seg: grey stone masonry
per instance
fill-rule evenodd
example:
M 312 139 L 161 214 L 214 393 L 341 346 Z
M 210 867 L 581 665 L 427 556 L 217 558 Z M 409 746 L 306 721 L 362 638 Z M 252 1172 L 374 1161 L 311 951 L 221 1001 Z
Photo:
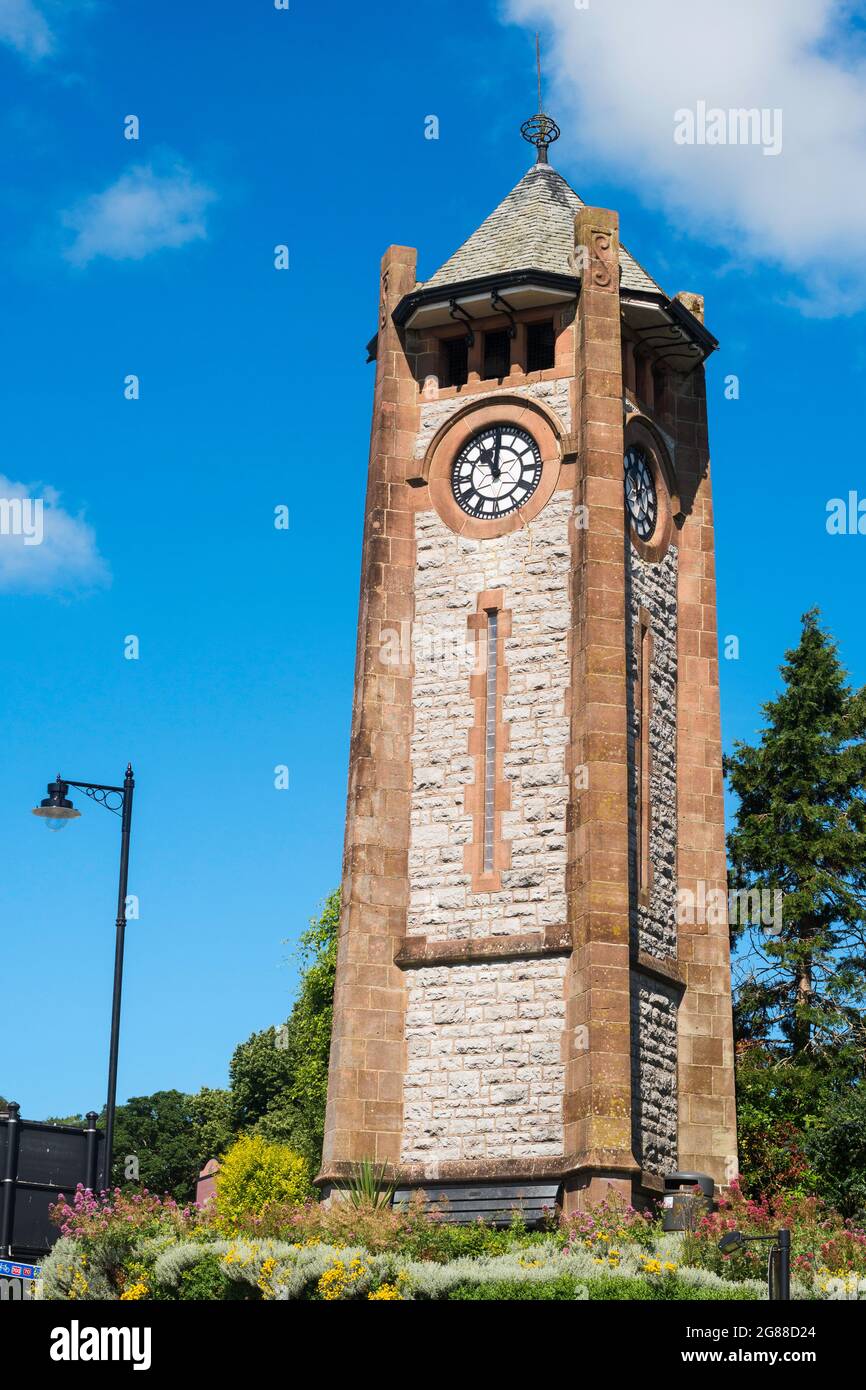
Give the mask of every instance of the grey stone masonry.
M 632 1114 L 634 1156 L 643 1169 L 660 1174 L 670 1173 L 677 1168 L 677 998 L 674 990 L 637 972 L 632 972 L 631 985 Z
M 561 1055 L 566 959 L 536 959 L 456 964 L 407 970 L 406 1032 L 408 1058 L 404 1087 L 402 1161 L 432 1164 L 443 1161 L 553 1156 L 562 1153 L 564 1068 Z
M 566 923 L 565 889 L 567 780 L 565 756 L 569 735 L 566 695 L 570 678 L 568 655 L 571 492 L 556 492 L 536 520 L 517 533 L 483 541 L 458 537 L 431 511 L 416 516 L 416 615 L 413 633 L 414 681 L 413 781 L 408 933 L 441 940 L 539 931 Z M 503 871 L 499 891 L 473 894 L 470 875 L 464 867 L 464 846 L 472 842 L 473 820 L 464 803 L 464 789 L 477 778 L 476 762 L 467 749 L 476 711 L 469 690 L 477 649 L 466 619 L 476 612 L 479 593 L 501 588 L 512 617 L 511 635 L 503 642 L 508 684 L 502 708 L 511 741 L 504 758 L 504 774 L 511 783 L 511 810 L 502 812 L 501 838 L 511 843 L 511 868 Z
M 554 379 L 547 381 L 536 382 L 526 386 L 507 387 L 504 391 L 479 394 L 471 397 L 473 404 L 494 403 L 497 394 L 525 397 L 545 405 L 559 417 L 566 432 L 570 429 L 571 413 L 569 399 L 569 382 L 565 379 Z M 467 405 L 467 398 L 457 396 L 441 400 L 421 401 L 421 422 L 415 445 L 415 457 L 421 461 L 438 430 L 455 414 Z
M 627 634 L 630 670 L 629 692 L 632 735 L 629 741 L 630 815 L 630 843 L 633 879 L 635 874 L 638 815 L 635 751 L 640 712 L 634 708 L 633 694 L 639 654 L 634 650 L 633 635 L 641 607 L 650 615 L 653 644 L 652 664 L 650 674 L 651 695 L 650 748 L 651 772 L 650 787 L 652 812 L 649 839 L 652 880 L 648 905 L 638 904 L 636 892 L 632 893 L 632 944 L 658 958 L 674 958 L 677 950 L 676 917 L 677 831 L 677 547 L 672 545 L 660 563 L 645 562 L 629 544 L 629 598 L 632 612 Z

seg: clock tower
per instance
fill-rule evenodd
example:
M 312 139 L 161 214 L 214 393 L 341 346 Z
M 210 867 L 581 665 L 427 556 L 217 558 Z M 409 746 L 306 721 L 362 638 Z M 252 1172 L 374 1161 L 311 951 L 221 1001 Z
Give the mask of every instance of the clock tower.
M 541 113 L 522 127 L 537 160 L 498 207 L 438 271 L 419 281 L 414 250 L 392 245 L 382 261 L 363 556 L 338 963 L 324 1154 L 319 1182 L 327 1192 L 365 1158 L 386 1165 L 399 1190 L 449 1196 L 455 1211 L 491 1211 L 517 1202 L 530 1214 L 557 1199 L 568 1211 L 602 1197 L 610 1183 L 632 1200 L 657 1195 L 673 1171 L 704 1172 L 723 1185 L 737 1172 L 727 914 L 706 909 L 726 896 L 714 562 L 704 363 L 715 347 L 698 294 L 668 296 L 620 242 L 617 213 L 585 204 L 547 159 L 559 129 Z

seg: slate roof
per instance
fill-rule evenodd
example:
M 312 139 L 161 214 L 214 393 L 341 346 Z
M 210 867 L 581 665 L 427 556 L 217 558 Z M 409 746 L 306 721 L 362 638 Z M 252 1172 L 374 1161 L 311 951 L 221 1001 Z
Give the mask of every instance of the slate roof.
M 569 265 L 569 256 L 573 250 L 573 218 L 584 202 L 562 176 L 549 165 L 537 164 L 531 167 L 511 192 L 439 270 L 423 284 L 423 288 L 452 285 L 484 275 L 517 270 L 541 270 L 566 275 L 575 274 Z M 621 288 L 664 293 L 624 247 L 620 245 Z

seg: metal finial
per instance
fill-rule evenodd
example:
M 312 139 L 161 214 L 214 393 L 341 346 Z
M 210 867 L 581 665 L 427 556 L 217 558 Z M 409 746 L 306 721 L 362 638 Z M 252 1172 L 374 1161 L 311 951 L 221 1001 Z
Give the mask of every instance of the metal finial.
M 556 122 L 549 116 L 543 113 L 542 102 L 542 85 L 539 35 L 536 31 L 536 47 L 538 110 L 537 114 L 525 121 L 521 127 L 521 135 L 528 142 L 537 147 L 537 164 L 548 164 L 548 147 L 560 137 L 561 132 Z
M 537 147 L 537 163 L 542 164 L 548 163 L 548 149 L 551 144 L 560 137 L 560 129 L 555 121 L 546 114 L 540 112 L 524 122 L 521 128 L 521 134 L 524 139 Z

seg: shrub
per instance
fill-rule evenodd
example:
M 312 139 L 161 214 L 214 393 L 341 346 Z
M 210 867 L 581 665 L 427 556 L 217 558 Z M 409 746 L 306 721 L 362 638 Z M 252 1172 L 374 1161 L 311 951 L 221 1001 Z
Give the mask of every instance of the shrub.
M 532 1283 L 516 1281 L 503 1281 L 478 1284 L 460 1284 L 450 1291 L 447 1299 L 478 1301 L 497 1300 L 520 1301 L 574 1301 L 577 1296 L 577 1280 L 568 1276 L 562 1276 L 548 1281 Z
M 144 1189 L 140 1192 L 123 1192 L 120 1188 L 96 1194 L 79 1183 L 71 1204 L 62 1193 L 50 1210 L 51 1219 L 60 1229 L 62 1235 L 90 1243 L 109 1240 L 125 1246 L 142 1237 L 163 1234 L 181 1235 L 191 1231 L 203 1219 L 200 1208 L 192 1205 L 182 1207 L 170 1196 L 160 1197 Z
M 182 1208 L 170 1197 L 161 1198 L 145 1190 L 139 1193 L 103 1192 L 98 1195 L 79 1185 L 70 1204 L 63 1195 L 51 1209 L 52 1220 L 60 1227 L 61 1237 L 49 1258 L 52 1281 L 45 1285 L 45 1298 L 102 1299 L 120 1297 L 127 1299 L 146 1297 L 149 1291 L 150 1270 L 159 1249 L 193 1233 L 208 1239 L 208 1215 L 195 1206 Z
M 67 1236 L 61 1236 L 43 1263 L 43 1297 L 47 1300 L 64 1300 L 83 1301 L 104 1300 L 116 1297 L 115 1287 L 106 1271 L 103 1260 L 99 1257 L 92 1259 L 81 1242 Z
M 767 1244 L 749 1244 L 729 1256 L 718 1252 L 718 1241 L 725 1232 L 736 1229 L 748 1235 L 767 1236 L 786 1226 L 792 1233 L 792 1274 L 809 1281 L 817 1270 L 829 1270 L 836 1274 L 866 1274 L 866 1234 L 815 1197 L 796 1196 L 784 1193 L 757 1201 L 746 1197 L 734 1182 L 727 1197 L 720 1199 L 717 1211 L 702 1218 L 689 1242 L 689 1260 L 728 1279 L 766 1278 Z
M 222 1162 L 216 1185 L 216 1205 L 218 1224 L 227 1232 L 239 1231 L 250 1217 L 261 1217 L 270 1206 L 303 1203 L 311 1194 L 311 1175 L 307 1160 L 286 1146 L 269 1142 L 257 1134 L 241 1137 L 228 1151 Z
M 181 1272 L 177 1289 L 177 1296 L 180 1300 L 193 1301 L 219 1301 L 241 1298 L 250 1296 L 249 1289 L 239 1285 L 228 1276 L 220 1260 L 216 1255 L 204 1253 L 202 1258 Z
M 458 1285 L 448 1293 L 449 1300 L 492 1300 L 505 1301 L 548 1300 L 571 1301 L 579 1300 L 598 1301 L 714 1301 L 720 1300 L 755 1301 L 761 1296 L 752 1288 L 732 1286 L 727 1289 L 699 1287 L 672 1276 L 661 1282 L 632 1277 L 615 1277 L 582 1281 L 570 1276 L 561 1276 L 541 1282 L 504 1281 Z
M 806 1147 L 809 1158 L 820 1176 L 822 1193 L 844 1216 L 859 1220 L 866 1220 L 866 1084 L 862 1081 L 825 1111 L 807 1138 Z
M 369 1159 L 365 1159 L 354 1166 L 354 1172 L 348 1183 L 341 1188 L 342 1199 L 350 1202 L 355 1208 L 368 1209 L 386 1208 L 391 1206 L 395 1188 L 393 1182 L 387 1181 L 387 1164 L 377 1166 Z
M 588 1249 L 620 1241 L 627 1241 L 643 1248 L 650 1249 L 661 1232 L 661 1222 L 658 1216 L 648 1211 L 639 1211 L 625 1201 L 612 1187 L 608 1196 L 588 1210 L 576 1212 L 562 1222 L 568 1248 L 581 1243 Z
M 398 1208 L 356 1204 L 338 1196 L 328 1204 L 310 1202 L 302 1206 L 276 1204 L 269 1207 L 260 1216 L 241 1218 L 238 1229 L 254 1238 L 266 1237 L 300 1243 L 315 1241 L 337 1245 L 361 1246 L 372 1252 L 399 1251 L 414 1259 L 441 1262 L 458 1257 L 503 1254 L 511 1249 L 553 1240 L 565 1244 L 566 1234 L 557 1232 L 528 1232 L 518 1214 L 508 1228 L 496 1228 L 479 1220 L 467 1225 L 457 1225 L 446 1221 L 444 1208 L 425 1209 L 424 1197 L 418 1192 L 407 1206 Z
M 480 1220 L 464 1225 L 448 1222 L 444 1209 L 434 1209 L 427 1213 L 417 1208 L 407 1214 L 406 1227 L 399 1247 L 415 1260 L 443 1262 L 460 1258 L 503 1255 L 510 1251 L 542 1243 L 550 1244 L 552 1237 L 550 1232 L 528 1232 L 519 1212 L 515 1212 L 510 1227 L 494 1227 Z
M 122 1268 L 123 1288 L 104 1280 L 97 1263 L 90 1264 L 81 1244 L 65 1238 L 58 1244 L 65 1247 L 50 1270 L 51 1297 L 70 1298 L 254 1299 L 315 1301 L 493 1299 L 543 1300 L 640 1298 L 656 1301 L 726 1298 L 754 1299 L 764 1296 L 761 1284 L 754 1281 L 735 1285 L 706 1270 L 676 1265 L 676 1238 L 667 1237 L 653 1258 L 630 1245 L 597 1257 L 581 1246 L 568 1250 L 550 1236 L 529 1247 L 515 1247 L 503 1254 L 458 1257 L 442 1261 L 414 1260 L 401 1251 L 373 1252 L 359 1245 L 243 1239 L 174 1241 L 158 1250 L 150 1237 L 141 1242 L 136 1256 Z

